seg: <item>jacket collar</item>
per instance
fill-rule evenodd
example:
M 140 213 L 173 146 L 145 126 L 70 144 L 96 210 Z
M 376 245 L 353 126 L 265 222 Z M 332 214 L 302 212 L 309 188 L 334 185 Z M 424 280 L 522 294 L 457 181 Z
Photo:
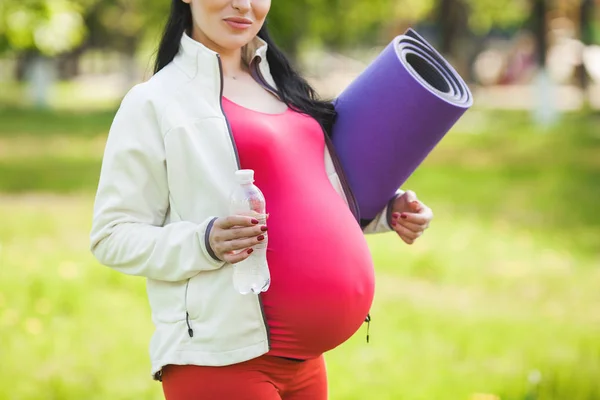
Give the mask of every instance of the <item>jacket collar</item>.
M 201 43 L 193 39 L 184 31 L 181 39 L 179 49 L 174 61 L 191 79 L 195 78 L 200 71 L 210 74 L 215 71 L 215 65 L 218 69 L 218 64 L 217 57 L 218 53 L 210 49 Z M 267 43 L 262 39 L 257 36 L 242 49 L 242 56 L 249 65 L 258 58 L 258 68 L 264 78 L 271 86 L 275 87 L 270 71 L 266 56 L 268 47 Z

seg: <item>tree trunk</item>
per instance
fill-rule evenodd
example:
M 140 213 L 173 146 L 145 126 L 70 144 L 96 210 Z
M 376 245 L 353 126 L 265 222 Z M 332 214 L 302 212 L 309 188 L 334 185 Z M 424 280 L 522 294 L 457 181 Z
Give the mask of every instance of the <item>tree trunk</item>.
M 27 66 L 25 76 L 28 82 L 28 94 L 35 108 L 44 109 L 49 108 L 49 99 L 50 91 L 56 80 L 56 67 L 55 60 L 41 55 L 37 55 L 31 59 Z
M 536 39 L 537 61 L 538 65 L 542 68 L 545 68 L 548 45 L 547 40 L 547 20 L 546 22 L 547 7 L 546 0 L 532 0 L 534 1 L 532 13 L 533 23 L 532 29 Z
M 81 56 L 87 48 L 84 44 L 76 49 L 70 52 L 57 57 L 57 70 L 59 79 L 64 80 L 69 80 L 74 78 L 79 75 L 79 63 Z
M 581 0 L 579 11 L 579 25 L 580 39 L 585 46 L 589 46 L 592 41 L 592 20 L 594 9 L 594 0 Z M 586 91 L 589 85 L 589 77 L 583 64 L 578 69 L 578 81 L 580 88 Z
M 439 35 L 438 46 L 439 50 L 462 76 L 469 75 L 470 61 L 469 41 L 471 40 L 468 29 L 468 17 L 469 13 L 467 7 L 463 1 L 455 0 L 438 0 L 436 17 Z
M 441 53 L 448 55 L 453 55 L 453 45 L 457 30 L 457 25 L 455 19 L 455 0 L 439 0 L 438 4 L 437 17 L 440 37 L 439 40 L 439 49 Z
M 547 53 L 548 48 L 547 31 L 547 0 L 533 0 L 532 17 L 532 30 L 534 34 L 536 43 L 536 58 L 539 69 L 533 84 L 533 88 L 535 95 L 535 103 L 532 109 L 533 118 L 537 125 L 541 127 L 540 132 L 544 132 L 546 128 L 554 125 L 559 120 L 559 110 L 556 104 L 556 85 L 551 79 L 546 69 Z
M 22 82 L 27 79 L 27 70 L 30 64 L 34 58 L 38 56 L 38 52 L 30 50 L 26 50 L 18 54 L 15 65 L 14 76 L 17 81 Z

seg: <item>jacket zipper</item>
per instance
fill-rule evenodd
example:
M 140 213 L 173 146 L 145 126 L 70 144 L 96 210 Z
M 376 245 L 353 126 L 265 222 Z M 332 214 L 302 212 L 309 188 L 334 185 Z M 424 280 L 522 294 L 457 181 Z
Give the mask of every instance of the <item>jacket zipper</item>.
M 222 114 L 226 122 L 227 127 L 231 142 L 234 152 L 236 161 L 236 165 L 239 170 L 241 167 L 238 150 L 235 141 L 234 137 L 232 133 L 231 127 L 229 122 L 224 111 L 222 99 L 223 95 L 224 83 L 222 63 L 221 58 L 219 54 L 216 55 L 218 61 L 220 81 L 220 85 L 219 102 Z M 262 298 L 259 294 L 257 296 L 266 333 L 268 346 L 270 349 L 270 330 L 267 321 Z M 193 337 L 193 332 L 190 327 L 190 337 Z M 189 328 L 189 322 L 188 325 Z
M 348 201 L 349 207 L 353 215 L 359 224 L 361 223 L 360 217 L 360 213 L 357 201 L 353 193 L 349 184 L 332 142 L 322 126 L 321 126 L 325 138 L 325 142 L 331 157 L 334 167 L 339 178 L 345 195 Z M 256 58 L 250 63 L 250 70 L 251 74 L 258 82 L 264 88 L 278 97 L 277 91 L 267 83 L 257 65 Z
M 241 167 L 238 150 L 232 132 L 230 124 L 225 114 L 222 100 L 224 85 L 222 62 L 219 54 L 216 55 L 218 63 L 220 82 L 219 103 L 221 111 L 226 123 L 234 154 L 237 168 L 240 169 Z M 268 347 L 270 348 L 270 330 L 267 322 L 262 299 L 260 295 L 257 296 L 265 329 L 267 336 Z M 189 278 L 186 284 L 185 295 L 186 323 L 188 330 L 188 335 L 192 338 L 194 334 L 189 318 L 189 313 L 187 307 L 187 293 L 190 279 Z
M 224 86 L 223 82 L 224 78 L 223 77 L 222 62 L 219 54 L 216 55 L 218 62 L 220 78 L 220 85 L 219 102 L 220 108 L 226 123 L 231 142 L 234 151 L 237 169 L 241 169 L 241 165 L 240 163 L 238 151 L 232 132 L 230 124 L 225 114 L 222 101 L 223 91 Z

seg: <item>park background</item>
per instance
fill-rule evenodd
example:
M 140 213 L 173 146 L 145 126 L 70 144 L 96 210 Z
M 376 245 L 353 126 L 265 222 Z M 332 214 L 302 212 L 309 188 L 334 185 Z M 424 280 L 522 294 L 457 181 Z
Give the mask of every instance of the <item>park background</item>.
M 377 268 L 377 286 L 369 344 L 365 343 L 366 325 L 346 344 L 327 355 L 331 399 L 600 400 L 600 0 L 275 0 L 269 22 L 274 37 L 324 97 L 334 97 L 366 67 L 393 37 L 412 26 L 440 50 L 470 84 L 476 102 L 405 185 L 433 208 L 436 218 L 429 231 L 413 246 L 406 246 L 392 233 L 367 237 Z M 150 379 L 147 350 L 152 328 L 143 279 L 122 275 L 98 264 L 87 249 L 92 207 L 106 136 L 121 99 L 128 89 L 151 76 L 153 56 L 170 2 L 166 0 L 0 0 L 0 400 L 57 399 L 161 399 L 161 386 Z

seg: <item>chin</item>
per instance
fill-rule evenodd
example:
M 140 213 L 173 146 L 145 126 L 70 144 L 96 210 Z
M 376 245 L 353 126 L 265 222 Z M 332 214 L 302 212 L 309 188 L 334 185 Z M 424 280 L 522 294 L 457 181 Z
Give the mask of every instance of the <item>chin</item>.
M 258 32 L 258 30 L 250 28 L 249 30 L 241 32 L 233 32 L 228 29 L 219 29 L 219 34 L 214 36 L 214 37 L 219 39 L 214 41 L 217 45 L 223 49 L 230 51 L 236 50 L 241 48 L 251 42 Z
M 220 41 L 219 46 L 227 50 L 232 51 L 239 49 L 251 42 L 254 36 L 249 37 L 245 34 L 244 37 L 235 37 Z

